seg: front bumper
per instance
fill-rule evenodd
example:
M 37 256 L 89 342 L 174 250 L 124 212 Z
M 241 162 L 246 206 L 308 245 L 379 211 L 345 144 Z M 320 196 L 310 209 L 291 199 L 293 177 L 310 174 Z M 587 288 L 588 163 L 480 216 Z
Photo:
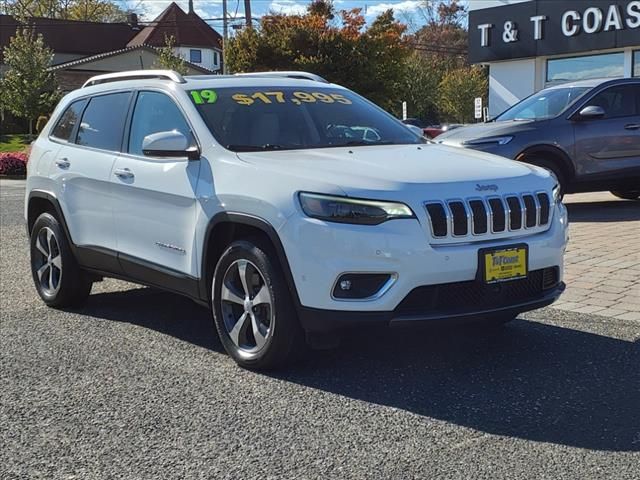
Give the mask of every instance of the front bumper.
M 444 321 L 449 325 L 455 323 L 470 323 L 490 319 L 494 317 L 508 317 L 547 306 L 556 301 L 565 289 L 565 284 L 561 281 L 556 286 L 541 293 L 535 297 L 509 305 L 503 305 L 499 307 L 453 312 L 426 311 L 419 313 L 407 313 L 400 308 L 393 311 L 383 312 L 353 311 L 339 311 L 323 310 L 303 307 L 299 309 L 299 318 L 303 329 L 309 333 L 326 333 L 365 325 L 369 326 L 374 325 L 398 327 L 403 326 L 431 325 L 439 321 Z
M 278 232 L 287 257 L 301 310 L 320 310 L 358 313 L 363 312 L 389 317 L 413 290 L 419 287 L 474 281 L 477 277 L 479 249 L 488 248 L 502 248 L 525 243 L 528 247 L 528 262 L 529 272 L 558 266 L 558 282 L 563 280 L 563 257 L 567 239 L 566 216 L 559 210 L 554 213 L 550 228 L 544 232 L 497 240 L 444 245 L 431 245 L 425 220 L 418 213 L 419 219 L 395 220 L 376 226 L 333 224 L 300 216 L 293 216 Z M 341 300 L 332 297 L 331 292 L 339 275 L 353 273 L 388 273 L 396 276 L 396 282 L 382 295 L 366 300 Z

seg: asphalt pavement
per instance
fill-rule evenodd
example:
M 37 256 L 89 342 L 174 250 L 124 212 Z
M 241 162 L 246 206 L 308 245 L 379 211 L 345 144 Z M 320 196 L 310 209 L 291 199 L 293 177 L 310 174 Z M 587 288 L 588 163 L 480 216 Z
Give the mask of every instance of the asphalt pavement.
M 47 309 L 36 295 L 29 272 L 27 240 L 22 219 L 24 182 L 0 181 L 0 479 L 368 479 L 640 479 L 640 322 L 548 308 L 528 314 L 501 329 L 461 328 L 354 332 L 337 350 L 314 352 L 300 365 L 271 375 L 240 370 L 224 352 L 206 310 L 181 297 L 114 280 L 97 283 L 87 304 L 78 310 Z

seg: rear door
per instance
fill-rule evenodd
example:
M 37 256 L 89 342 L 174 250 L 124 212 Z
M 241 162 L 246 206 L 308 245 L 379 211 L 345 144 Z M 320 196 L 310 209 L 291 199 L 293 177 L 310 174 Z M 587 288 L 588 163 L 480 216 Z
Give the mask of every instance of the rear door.
M 574 122 L 576 167 L 578 176 L 589 175 L 606 176 L 625 169 L 640 167 L 640 82 L 613 86 L 602 91 L 583 104 L 581 109 L 587 106 L 598 106 L 604 109 L 605 117 L 596 119 Z
M 113 187 L 114 211 L 117 235 L 117 248 L 121 255 L 122 266 L 126 273 L 135 278 L 141 278 L 149 274 L 149 269 L 160 269 L 169 274 L 176 273 L 197 276 L 195 264 L 195 234 L 196 202 L 195 189 L 201 161 L 190 161 L 186 158 L 165 158 L 145 156 L 142 151 L 142 141 L 148 134 L 176 130 L 196 142 L 192 130 L 184 114 L 172 97 L 163 92 L 150 90 L 137 93 L 123 153 L 117 160 L 111 178 Z M 154 279 L 144 278 L 152 284 Z
M 62 144 L 54 162 L 50 174 L 61 187 L 58 196 L 74 245 L 115 250 L 115 231 L 112 212 L 110 174 L 121 146 L 124 127 L 132 92 L 117 92 L 92 97 L 74 102 L 65 112 L 60 121 L 52 131 L 51 139 Z

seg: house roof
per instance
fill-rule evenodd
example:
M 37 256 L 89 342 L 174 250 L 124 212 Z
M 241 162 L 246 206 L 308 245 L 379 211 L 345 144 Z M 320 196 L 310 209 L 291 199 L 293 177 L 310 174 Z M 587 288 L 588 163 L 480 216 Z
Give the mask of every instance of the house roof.
M 222 36 L 193 12 L 186 13 L 173 1 L 149 26 L 145 27 L 133 38 L 128 42 L 128 46 L 143 44 L 160 47 L 165 45 L 165 36 L 174 36 L 176 45 L 185 46 L 195 46 L 222 49 Z
M 58 71 L 82 65 L 107 58 L 115 56 L 135 50 L 145 50 L 157 53 L 157 48 L 147 45 L 135 45 L 112 51 L 106 52 L 59 64 L 53 66 L 48 69 L 51 71 Z M 190 68 L 202 72 L 200 73 L 208 74 L 215 73 L 199 65 L 186 61 L 185 62 Z
M 139 32 L 139 28 L 125 23 L 109 23 L 78 21 L 33 17 L 28 20 L 34 24 L 37 33 L 42 34 L 46 45 L 55 52 L 72 53 L 82 55 L 92 55 L 124 47 Z M 2 57 L 2 49 L 9 44 L 9 39 L 14 35 L 19 23 L 15 18 L 9 15 L 0 15 L 0 61 Z

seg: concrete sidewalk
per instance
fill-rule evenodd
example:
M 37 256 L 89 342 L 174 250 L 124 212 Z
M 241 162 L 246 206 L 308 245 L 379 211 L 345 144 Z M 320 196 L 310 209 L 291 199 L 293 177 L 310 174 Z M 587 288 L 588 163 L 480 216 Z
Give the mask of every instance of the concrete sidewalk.
M 570 224 L 570 240 L 565 261 L 565 280 L 567 284 L 567 291 L 554 306 L 560 309 L 583 313 L 589 313 L 628 320 L 640 320 L 640 202 L 623 201 L 608 193 L 569 194 L 564 200 L 569 210 Z

